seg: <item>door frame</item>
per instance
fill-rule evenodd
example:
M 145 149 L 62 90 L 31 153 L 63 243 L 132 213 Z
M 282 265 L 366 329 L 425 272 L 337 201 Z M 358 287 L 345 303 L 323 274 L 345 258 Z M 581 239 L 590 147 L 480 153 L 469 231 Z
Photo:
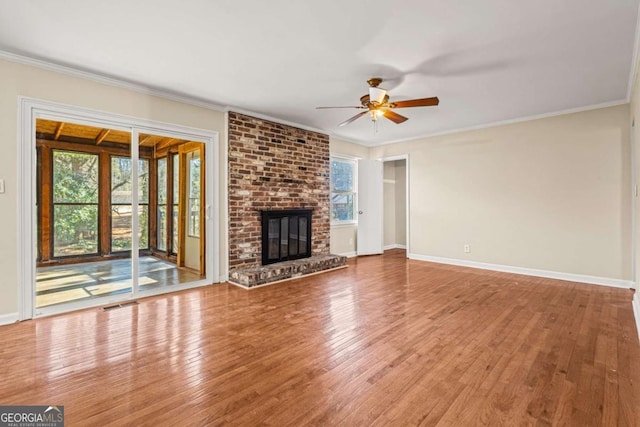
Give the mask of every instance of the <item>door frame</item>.
M 136 298 L 171 292 L 218 282 L 220 278 L 219 236 L 213 231 L 219 229 L 219 220 L 218 209 L 210 209 L 219 206 L 219 197 L 217 185 L 206 185 L 205 192 L 207 225 L 205 229 L 206 237 L 206 245 L 209 249 L 206 255 L 206 275 L 204 279 L 182 285 L 143 291 L 136 290 L 138 265 L 137 238 L 132 243 L 132 268 L 133 284 L 131 293 L 68 303 L 61 306 L 53 306 L 36 309 L 35 302 L 36 273 L 35 258 L 37 249 L 35 237 L 35 223 L 37 219 L 36 198 L 36 160 L 35 133 L 36 119 L 42 118 L 128 131 L 132 134 L 131 154 L 132 164 L 132 184 L 137 184 L 138 133 L 148 133 L 186 139 L 204 143 L 206 154 L 206 170 L 214 183 L 219 176 L 219 132 L 95 110 L 88 108 L 25 97 L 18 97 L 18 175 L 19 179 L 17 200 L 18 220 L 18 292 L 19 320 L 23 320 L 82 308 L 95 307 Z M 132 217 L 132 234 L 137 237 L 138 225 L 137 216 Z M 133 192 L 133 203 L 137 206 L 137 192 Z
M 405 160 L 405 165 L 406 173 L 405 180 L 406 184 L 405 193 L 406 191 L 405 198 L 406 204 L 405 208 L 406 240 L 406 257 L 411 253 L 410 248 L 411 241 L 410 234 L 410 169 L 409 154 L 404 154 L 402 155 L 384 157 L 380 160 L 383 162 L 383 166 L 384 168 L 384 163 L 388 161 Z

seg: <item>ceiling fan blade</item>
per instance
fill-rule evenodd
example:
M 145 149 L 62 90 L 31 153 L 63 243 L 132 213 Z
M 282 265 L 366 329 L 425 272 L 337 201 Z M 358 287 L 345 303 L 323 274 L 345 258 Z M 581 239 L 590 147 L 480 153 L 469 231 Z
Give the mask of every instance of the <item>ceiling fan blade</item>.
M 389 110 L 378 110 L 382 112 L 383 116 L 387 118 L 397 124 L 401 123 L 407 120 L 408 120 L 408 118 Z
M 430 98 L 425 98 L 401 101 L 389 103 L 389 108 L 404 108 L 411 107 L 432 106 L 436 106 L 440 103 L 438 97 L 432 97 Z
M 362 116 L 368 113 L 368 111 L 363 111 L 350 118 L 343 122 L 338 125 L 338 127 L 344 126 L 356 120 Z
M 367 107 L 362 106 L 330 106 L 326 107 L 324 106 L 322 107 L 316 107 L 316 109 L 327 109 L 346 108 L 350 108 L 363 109 Z

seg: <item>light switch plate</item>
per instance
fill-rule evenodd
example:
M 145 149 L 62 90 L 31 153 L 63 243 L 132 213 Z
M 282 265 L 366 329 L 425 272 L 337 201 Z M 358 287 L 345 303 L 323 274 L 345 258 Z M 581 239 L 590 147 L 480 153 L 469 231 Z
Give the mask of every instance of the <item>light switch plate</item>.
M 0 179 L 0 193 L 4 193 L 5 191 L 5 183 L 4 179 Z

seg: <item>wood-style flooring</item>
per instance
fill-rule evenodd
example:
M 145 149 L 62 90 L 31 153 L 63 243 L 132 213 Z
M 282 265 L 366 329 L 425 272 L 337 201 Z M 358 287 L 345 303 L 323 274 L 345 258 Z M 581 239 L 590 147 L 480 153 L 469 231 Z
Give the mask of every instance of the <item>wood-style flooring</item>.
M 640 346 L 633 319 L 630 290 L 574 283 L 406 260 L 403 251 L 393 250 L 384 255 L 351 259 L 349 268 L 247 291 L 226 283 L 142 300 L 138 304 L 107 311 L 92 309 L 0 327 L 0 405 L 64 405 L 68 426 L 145 425 L 153 426 L 256 425 L 289 426 L 319 425 L 336 426 L 470 426 L 477 425 L 500 426 L 640 426 Z

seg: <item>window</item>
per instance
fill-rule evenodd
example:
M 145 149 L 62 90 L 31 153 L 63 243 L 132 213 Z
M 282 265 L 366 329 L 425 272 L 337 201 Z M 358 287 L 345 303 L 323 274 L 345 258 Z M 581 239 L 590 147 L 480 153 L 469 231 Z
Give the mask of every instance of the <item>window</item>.
M 132 163 L 129 157 L 111 156 L 111 238 L 112 252 L 125 251 L 131 250 L 132 244 L 132 196 L 131 175 Z M 148 243 L 149 163 L 147 159 L 139 159 L 138 174 L 138 183 L 139 191 L 138 195 L 139 241 L 139 249 L 148 249 Z
M 69 151 L 53 150 L 53 257 L 96 254 L 98 250 L 98 161 L 98 155 Z
M 168 225 L 167 216 L 167 157 L 157 159 L 157 210 L 158 208 L 157 217 L 157 250 L 167 251 L 167 229 Z
M 355 219 L 354 213 L 355 205 L 355 161 L 351 160 L 332 158 L 331 161 L 331 222 L 335 224 L 353 222 Z
M 178 251 L 179 237 L 178 221 L 179 215 L 179 173 L 180 169 L 179 162 L 179 154 L 173 154 L 172 159 L 172 219 L 172 242 L 171 253 L 176 255 Z
M 189 183 L 188 190 L 189 194 L 188 207 L 188 235 L 191 237 L 200 237 L 200 156 L 195 152 L 189 154 Z

